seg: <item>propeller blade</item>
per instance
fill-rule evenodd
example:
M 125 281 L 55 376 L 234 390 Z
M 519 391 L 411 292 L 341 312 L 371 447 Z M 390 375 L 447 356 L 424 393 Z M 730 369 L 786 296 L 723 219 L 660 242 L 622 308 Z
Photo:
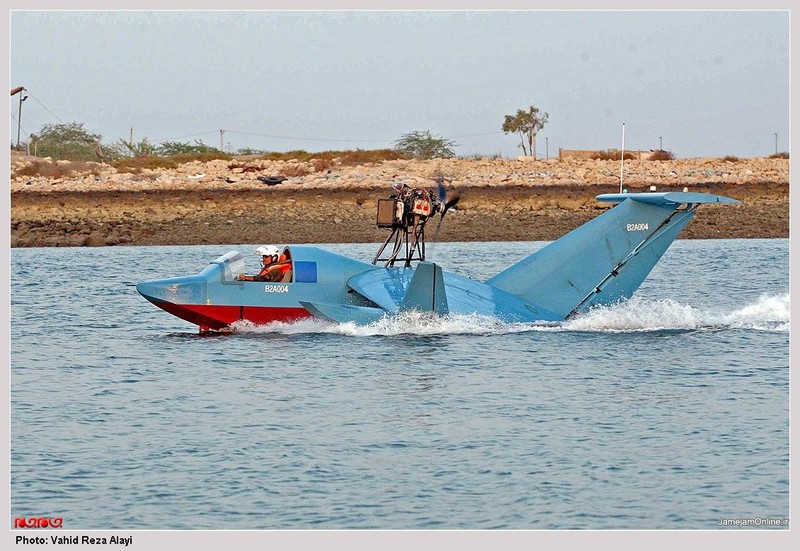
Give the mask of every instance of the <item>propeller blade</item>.
M 460 199 L 459 193 L 447 200 L 447 192 L 445 184 L 447 179 L 443 176 L 438 176 L 436 179 L 438 196 L 440 201 L 444 205 L 433 236 L 431 250 L 432 254 L 433 245 L 438 241 L 438 237 L 444 216 L 448 210 L 456 205 Z
M 443 215 L 441 216 L 439 220 L 436 227 L 432 241 L 432 245 L 438 242 L 438 237 L 441 226 L 442 225 Z
M 437 187 L 439 199 L 443 202 L 445 202 L 446 196 L 446 191 L 444 183 L 444 178 L 440 177 L 436 179 L 437 183 Z
M 456 205 L 460 200 L 460 196 L 458 195 L 457 195 L 445 203 L 445 205 L 440 217 L 440 221 L 441 221 L 448 210 Z

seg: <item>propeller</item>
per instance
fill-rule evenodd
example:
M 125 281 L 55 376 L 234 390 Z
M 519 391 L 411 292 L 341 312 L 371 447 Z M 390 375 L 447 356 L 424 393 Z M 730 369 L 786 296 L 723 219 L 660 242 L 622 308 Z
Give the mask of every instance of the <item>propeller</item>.
M 460 200 L 460 196 L 457 195 L 445 203 L 445 204 L 444 208 L 440 217 L 440 221 L 444 216 L 449 209 L 455 206 Z
M 457 193 L 448 200 L 447 197 L 447 190 L 445 184 L 445 177 L 440 175 L 436 179 L 438 196 L 440 200 L 444 205 L 432 240 L 436 243 L 442 223 L 444 217 L 447 212 L 458 203 L 460 199 L 460 195 Z
M 445 205 L 440 216 L 440 223 L 448 210 L 456 205 L 460 199 L 460 195 L 457 193 L 447 201 L 447 191 L 445 185 L 445 179 L 442 175 L 436 178 L 437 186 L 437 190 L 440 201 Z

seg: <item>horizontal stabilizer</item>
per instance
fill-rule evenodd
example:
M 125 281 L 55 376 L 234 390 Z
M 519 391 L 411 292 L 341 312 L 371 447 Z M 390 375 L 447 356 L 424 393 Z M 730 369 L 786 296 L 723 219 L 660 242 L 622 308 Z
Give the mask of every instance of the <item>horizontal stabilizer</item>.
M 439 315 L 445 315 L 449 312 L 448 307 L 442 270 L 438 265 L 423 261 L 418 264 L 399 309 L 401 310 L 431 311 Z
M 737 200 L 727 197 L 704 193 L 688 192 L 665 192 L 661 193 L 623 193 L 603 194 L 596 196 L 596 199 L 603 202 L 615 203 L 619 203 L 627 199 L 649 204 L 662 205 L 699 204 L 728 203 L 737 203 Z
M 386 313 L 383 309 L 350 305 L 303 301 L 299 301 L 299 303 L 309 312 L 316 317 L 321 319 L 338 323 L 345 323 L 352 322 L 361 325 L 366 325 L 380 320 Z

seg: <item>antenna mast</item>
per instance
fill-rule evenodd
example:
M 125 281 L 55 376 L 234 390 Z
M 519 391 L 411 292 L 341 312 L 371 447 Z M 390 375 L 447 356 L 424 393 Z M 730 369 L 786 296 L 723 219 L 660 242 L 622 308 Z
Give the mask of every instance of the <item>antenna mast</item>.
M 624 157 L 624 150 L 625 128 L 625 124 L 623 121 L 622 126 L 622 144 L 621 148 L 620 171 L 620 193 L 624 192 L 623 191 L 623 179 Z

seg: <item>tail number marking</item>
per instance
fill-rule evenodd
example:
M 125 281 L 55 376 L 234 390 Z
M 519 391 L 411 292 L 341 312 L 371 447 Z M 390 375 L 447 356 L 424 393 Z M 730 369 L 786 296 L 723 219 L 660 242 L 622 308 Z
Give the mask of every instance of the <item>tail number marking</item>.
M 284 285 L 266 284 L 265 287 L 265 293 L 288 293 L 289 289 L 288 286 Z
M 644 231 L 649 230 L 649 224 L 647 223 L 631 223 L 626 225 L 626 229 L 628 232 L 637 231 Z

